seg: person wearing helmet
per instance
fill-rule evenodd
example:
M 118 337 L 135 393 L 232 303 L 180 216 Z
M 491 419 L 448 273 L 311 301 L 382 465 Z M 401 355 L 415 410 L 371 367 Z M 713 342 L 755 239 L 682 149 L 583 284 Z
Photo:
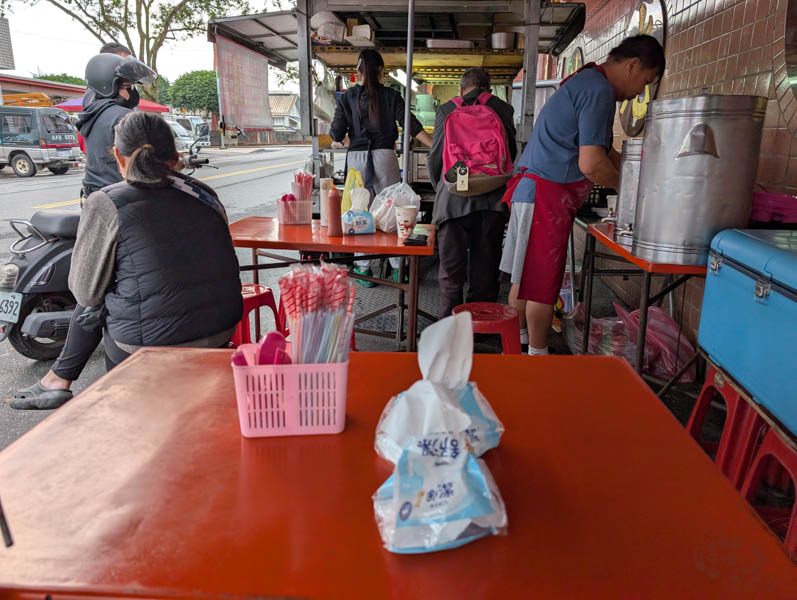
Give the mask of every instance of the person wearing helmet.
M 81 196 L 85 198 L 91 193 L 122 180 L 111 152 L 113 144 L 113 128 L 122 118 L 138 105 L 139 95 L 134 84 L 151 85 L 157 78 L 157 74 L 143 63 L 131 56 L 123 57 L 116 54 L 102 53 L 91 58 L 86 67 L 87 92 L 93 93 L 93 98 L 80 114 L 77 127 L 85 139 L 86 149 L 86 165 Z

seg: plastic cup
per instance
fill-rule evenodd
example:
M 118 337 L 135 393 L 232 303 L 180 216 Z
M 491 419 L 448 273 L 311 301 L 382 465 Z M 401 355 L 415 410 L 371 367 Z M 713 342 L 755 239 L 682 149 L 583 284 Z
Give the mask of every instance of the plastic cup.
M 416 224 L 418 209 L 416 206 L 408 205 L 410 206 L 399 206 L 395 207 L 396 215 L 398 238 L 407 238 L 412 232 Z

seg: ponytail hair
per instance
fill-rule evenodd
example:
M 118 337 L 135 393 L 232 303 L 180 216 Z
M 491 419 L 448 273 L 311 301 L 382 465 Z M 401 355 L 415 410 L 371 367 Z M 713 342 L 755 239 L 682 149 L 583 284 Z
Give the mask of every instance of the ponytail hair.
M 377 127 L 380 119 L 381 105 L 381 85 L 379 81 L 379 69 L 384 67 L 384 62 L 380 53 L 372 49 L 366 49 L 361 52 L 358 59 L 357 70 L 363 79 L 363 86 L 367 92 L 368 96 L 368 106 L 369 122 L 372 127 Z
M 128 160 L 126 182 L 163 183 L 173 172 L 171 164 L 179 159 L 171 126 L 159 116 L 144 112 L 134 111 L 124 116 L 114 128 L 115 138 L 114 145 Z

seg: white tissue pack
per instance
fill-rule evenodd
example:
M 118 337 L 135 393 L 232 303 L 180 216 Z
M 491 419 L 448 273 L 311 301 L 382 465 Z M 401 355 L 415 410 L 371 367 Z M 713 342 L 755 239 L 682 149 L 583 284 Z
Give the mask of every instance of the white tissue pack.
M 452 549 L 487 535 L 505 533 L 507 521 L 506 512 L 500 493 L 486 465 L 465 449 L 467 442 L 464 436 L 438 434 L 416 438 L 403 450 L 394 472 L 373 496 L 375 516 L 383 542 L 388 550 L 398 553 L 421 553 Z
M 488 450 L 498 446 L 504 427 L 475 383 L 468 381 L 472 363 L 473 333 L 470 313 L 464 312 L 440 321 L 424 330 L 419 343 L 418 359 L 423 378 L 390 400 L 383 411 L 377 426 L 375 445 L 376 453 L 395 464 L 412 437 L 435 433 L 464 434 L 469 450 L 479 457 Z
M 472 363 L 473 338 L 471 314 L 464 312 L 440 321 L 424 330 L 419 341 L 418 359 L 423 379 L 389 400 L 377 425 L 375 448 L 378 454 L 396 465 L 393 473 L 373 496 L 375 515 L 384 544 L 388 550 L 400 553 L 422 553 L 454 548 L 489 534 L 504 533 L 506 526 L 506 512 L 498 489 L 485 463 L 476 457 L 498 446 L 504 427 L 474 382 L 468 382 Z
M 375 225 L 373 215 L 369 212 L 368 207 L 370 199 L 370 192 L 364 188 L 356 188 L 351 191 L 351 197 L 352 207 L 341 216 L 342 230 L 345 235 L 370 234 L 375 232 Z

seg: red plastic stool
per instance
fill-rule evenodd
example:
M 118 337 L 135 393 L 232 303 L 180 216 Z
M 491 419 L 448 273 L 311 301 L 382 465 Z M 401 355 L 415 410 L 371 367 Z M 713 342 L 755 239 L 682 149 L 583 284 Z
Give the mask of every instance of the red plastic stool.
M 688 433 L 702 446 L 707 453 L 716 453 L 715 464 L 737 489 L 742 485 L 763 430 L 767 427 L 764 421 L 752 405 L 752 401 L 747 399 L 731 385 L 726 375 L 715 365 L 709 362 L 704 386 L 695 405 L 686 428 Z M 715 393 L 722 397 L 726 406 L 726 416 L 719 444 L 700 440 L 702 429 Z
M 770 429 L 765 436 L 741 489 L 741 493 L 754 508 L 771 529 L 777 534 L 784 536 L 784 545 L 788 554 L 793 561 L 797 561 L 797 507 L 783 508 L 764 506 L 758 506 L 754 504 L 755 498 L 770 463 L 777 462 L 788 474 L 793 484 L 797 486 L 797 451 L 785 441 L 780 433 L 774 429 Z
M 251 339 L 249 323 L 249 313 L 264 306 L 268 307 L 273 312 L 277 329 L 287 335 L 284 323 L 284 314 L 279 311 L 276 304 L 272 290 L 266 286 L 250 283 L 242 283 L 243 311 L 243 315 L 241 320 L 237 326 L 234 334 L 232 340 L 233 345 L 237 346 L 246 343 L 251 343 Z M 255 332 L 258 337 L 260 332 Z
M 519 326 L 519 318 L 517 310 L 509 306 L 503 304 L 487 302 L 476 302 L 459 305 L 453 309 L 453 315 L 465 311 L 470 312 L 472 316 L 474 333 L 495 333 L 501 335 L 504 354 L 521 354 L 521 350 Z

